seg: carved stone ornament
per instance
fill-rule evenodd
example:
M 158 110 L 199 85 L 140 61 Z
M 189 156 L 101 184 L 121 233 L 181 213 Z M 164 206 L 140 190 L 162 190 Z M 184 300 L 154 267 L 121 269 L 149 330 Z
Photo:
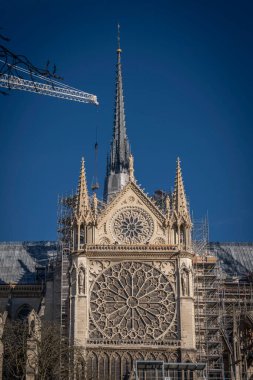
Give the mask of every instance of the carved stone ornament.
M 127 244 L 145 243 L 149 241 L 152 236 L 154 229 L 154 223 L 151 217 L 146 211 L 141 208 L 137 207 L 125 207 L 116 213 L 111 222 L 111 232 L 115 240 L 120 243 Z
M 166 244 L 165 239 L 161 237 L 159 237 L 155 239 L 153 243 L 154 244 L 158 244 L 156 245 L 162 244 Z
M 154 260 L 153 265 L 163 273 L 166 275 L 175 275 L 175 262 L 173 261 L 155 261 Z
M 110 240 L 106 237 L 102 237 L 99 241 L 99 244 L 104 245 L 109 245 L 110 244 Z
M 90 261 L 89 268 L 89 274 L 90 272 L 89 280 L 90 282 L 94 281 L 95 278 L 105 269 L 109 267 L 110 263 L 109 261 L 101 261 L 93 260 L 95 261 Z
M 40 339 L 40 334 L 41 334 L 40 330 L 41 326 L 41 322 L 39 317 L 33 308 L 33 310 L 29 313 L 28 318 L 28 334 L 30 339 L 33 338 L 31 339 L 37 338 L 35 339 Z
M 168 278 L 153 266 L 149 264 L 138 262 L 124 262 L 115 264 L 107 269 L 98 276 L 91 290 L 90 301 L 90 315 L 93 323 L 100 332 L 103 337 L 107 339 L 136 340 L 149 340 L 162 338 L 169 331 L 174 328 L 176 313 L 176 303 L 174 290 Z

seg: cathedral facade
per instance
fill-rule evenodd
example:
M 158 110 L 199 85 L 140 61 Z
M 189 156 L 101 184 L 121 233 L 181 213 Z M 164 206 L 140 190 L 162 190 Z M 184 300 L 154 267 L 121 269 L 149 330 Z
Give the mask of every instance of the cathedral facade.
M 134 159 L 130 152 L 129 144 L 126 132 L 122 82 L 121 51 L 120 46 L 117 51 L 117 66 L 116 89 L 113 135 L 107 168 L 104 192 L 104 204 L 100 206 L 95 193 L 90 201 L 87 188 L 84 159 L 82 162 L 78 189 L 73 217 L 73 225 L 70 279 L 70 335 L 73 342 L 79 342 L 84 349 L 87 366 L 87 379 L 122 379 L 128 364 L 131 369 L 135 360 L 160 360 L 166 362 L 192 362 L 196 360 L 193 273 L 193 253 L 191 247 L 191 231 L 192 225 L 183 183 L 180 160 L 177 160 L 174 190 L 172 194 L 164 196 L 162 208 L 158 206 L 154 199 L 147 196 L 137 183 L 134 173 Z

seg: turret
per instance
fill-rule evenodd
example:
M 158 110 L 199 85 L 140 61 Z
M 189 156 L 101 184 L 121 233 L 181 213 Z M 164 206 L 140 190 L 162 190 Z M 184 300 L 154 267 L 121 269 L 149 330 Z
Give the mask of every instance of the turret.
M 189 211 L 186 197 L 184 187 L 181 168 L 179 157 L 177 160 L 176 174 L 173 194 L 172 195 L 172 200 L 170 218 L 170 223 L 172 230 L 172 235 L 171 242 L 178 245 L 180 249 L 190 249 L 191 245 L 191 231 L 192 225 Z
M 77 192 L 75 210 L 74 209 L 73 232 L 73 244 L 74 250 L 80 250 L 83 245 L 87 243 L 88 233 L 88 226 L 92 221 L 92 215 L 90 206 L 87 186 L 85 169 L 84 158 L 82 158 L 81 165 L 78 188 Z

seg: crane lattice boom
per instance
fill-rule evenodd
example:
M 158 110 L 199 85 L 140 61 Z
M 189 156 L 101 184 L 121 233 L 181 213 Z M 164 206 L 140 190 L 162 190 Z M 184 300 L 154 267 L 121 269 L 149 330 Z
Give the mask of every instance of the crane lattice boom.
M 14 76 L 10 76 L 6 74 L 0 74 L 0 87 L 27 91 L 45 95 L 61 98 L 74 101 L 86 103 L 90 103 L 98 105 L 97 96 L 65 86 L 61 87 L 53 84 L 45 84 L 29 80 L 27 80 Z

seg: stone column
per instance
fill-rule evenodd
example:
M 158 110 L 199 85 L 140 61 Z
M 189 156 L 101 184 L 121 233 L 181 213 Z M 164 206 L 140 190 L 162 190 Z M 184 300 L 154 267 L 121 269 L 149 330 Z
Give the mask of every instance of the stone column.
M 26 372 L 26 380 L 35 380 L 38 374 L 39 369 L 38 366 L 38 343 L 40 342 L 41 338 L 41 322 L 39 317 L 35 310 L 32 310 L 28 316 L 28 330 L 27 349 Z
M 195 329 L 194 302 L 193 291 L 192 261 L 189 257 L 181 257 L 185 254 L 182 252 L 181 256 L 179 259 L 179 309 L 180 320 L 181 342 L 181 351 L 182 359 L 186 360 L 193 359 L 196 350 Z M 191 355 L 187 357 L 186 354 Z
M 4 328 L 6 320 L 8 313 L 6 310 L 4 313 L 0 314 L 0 380 L 2 380 L 3 372 L 3 362 L 4 350 L 4 346 L 2 341 L 3 331 L 4 333 Z
M 73 258 L 73 262 L 74 268 L 71 273 L 71 281 L 70 304 L 70 321 L 71 339 L 71 343 L 83 346 L 85 342 L 87 335 L 88 322 L 87 301 L 87 296 L 88 284 L 86 263 L 86 259 L 83 255 L 79 255 Z

